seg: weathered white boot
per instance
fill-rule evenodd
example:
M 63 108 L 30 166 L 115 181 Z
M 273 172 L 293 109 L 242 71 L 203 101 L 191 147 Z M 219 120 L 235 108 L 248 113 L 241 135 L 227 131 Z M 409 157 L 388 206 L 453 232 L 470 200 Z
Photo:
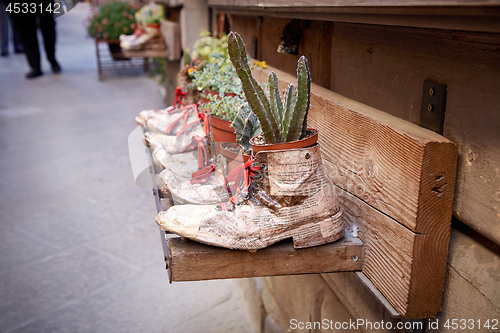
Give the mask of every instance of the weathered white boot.
M 238 168 L 228 176 L 230 181 L 234 180 L 236 184 L 229 183 L 232 195 L 231 200 L 223 204 L 207 205 L 190 205 L 174 206 L 157 214 L 156 221 L 162 229 L 199 242 L 232 249 L 258 250 L 286 238 L 293 238 L 294 247 L 301 248 L 315 246 L 336 241 L 344 236 L 344 225 L 338 199 L 335 193 L 334 185 L 325 173 L 320 153 L 320 146 L 317 144 L 311 147 L 287 150 L 258 152 L 255 157 L 240 168 L 241 173 L 237 174 Z

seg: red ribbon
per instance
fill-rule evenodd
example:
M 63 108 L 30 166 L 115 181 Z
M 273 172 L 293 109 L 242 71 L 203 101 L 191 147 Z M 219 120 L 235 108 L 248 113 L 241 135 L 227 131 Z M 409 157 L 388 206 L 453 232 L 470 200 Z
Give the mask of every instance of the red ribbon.
M 260 167 L 255 167 L 251 166 L 255 159 L 250 159 L 246 162 L 238 166 L 232 171 L 228 175 L 225 180 L 224 185 L 228 190 L 228 191 L 232 193 L 236 191 L 237 193 L 241 193 L 241 191 L 247 191 L 250 184 L 250 178 L 254 175 L 254 171 L 260 170 Z M 234 183 L 232 186 L 228 187 L 229 182 L 234 181 Z M 236 200 L 236 199 L 231 198 L 231 201 Z
M 174 110 L 175 109 L 177 105 L 179 107 L 183 105 L 184 105 L 183 99 L 187 94 L 185 91 L 184 93 L 180 87 L 176 87 L 175 93 L 175 97 L 173 105 Z

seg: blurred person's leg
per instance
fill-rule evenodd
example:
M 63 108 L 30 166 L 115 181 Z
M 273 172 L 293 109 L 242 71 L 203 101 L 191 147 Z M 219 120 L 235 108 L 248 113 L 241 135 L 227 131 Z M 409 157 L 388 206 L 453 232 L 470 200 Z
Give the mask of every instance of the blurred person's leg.
M 55 58 L 56 31 L 56 23 L 54 19 L 53 14 L 49 12 L 45 12 L 40 15 L 40 29 L 41 29 L 44 41 L 44 45 L 48 61 L 51 63 L 53 72 L 58 73 L 61 69 Z
M 9 23 L 7 13 L 5 9 L 6 9 L 6 4 L 0 0 L 0 42 L 1 56 L 6 56 L 8 55 L 9 29 Z
M 23 53 L 24 51 L 22 43 L 20 34 L 17 28 L 13 25 L 11 25 L 13 30 L 13 39 L 14 49 L 15 53 Z M 9 20 L 11 20 L 10 15 L 7 16 L 9 16 Z
M 31 68 L 31 71 L 26 74 L 26 79 L 34 78 L 42 75 L 40 64 L 40 54 L 37 36 L 36 14 L 28 13 L 11 13 L 12 22 L 14 27 L 19 33 L 26 57 Z

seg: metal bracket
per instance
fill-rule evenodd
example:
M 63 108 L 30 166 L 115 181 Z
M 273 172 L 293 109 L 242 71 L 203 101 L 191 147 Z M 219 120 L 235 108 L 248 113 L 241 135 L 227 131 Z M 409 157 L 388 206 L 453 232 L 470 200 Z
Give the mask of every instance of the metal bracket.
M 421 126 L 443 135 L 443 130 L 445 107 L 446 99 L 447 85 L 425 80 L 424 81 L 421 110 Z

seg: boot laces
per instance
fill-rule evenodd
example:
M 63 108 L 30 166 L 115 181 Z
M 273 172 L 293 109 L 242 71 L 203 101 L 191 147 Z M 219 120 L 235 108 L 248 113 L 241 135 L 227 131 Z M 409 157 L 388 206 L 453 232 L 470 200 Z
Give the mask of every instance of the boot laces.
M 180 137 L 184 133 L 188 131 L 192 128 L 196 126 L 201 120 L 205 123 L 204 115 L 203 113 L 198 111 L 198 104 L 193 104 L 176 109 L 169 110 L 170 115 L 177 112 L 181 113 L 179 117 L 168 126 L 166 130 L 166 134 L 171 134 L 178 125 L 182 122 L 182 126 L 175 136 Z M 188 123 L 188 117 L 194 113 L 196 113 L 198 119 Z M 206 129 L 207 126 L 204 124 Z
M 251 190 L 252 191 L 251 185 L 252 179 L 260 170 L 260 166 L 252 165 L 255 159 L 249 159 L 248 161 L 240 165 L 230 172 L 226 178 L 224 184 L 229 193 L 233 194 L 229 200 L 234 204 L 239 202 L 241 197 L 246 198 Z
M 199 170 L 192 174 L 191 184 L 203 184 L 207 182 L 211 176 L 215 171 L 215 167 L 213 164 L 209 164 L 210 162 L 209 154 L 207 149 L 205 137 L 194 135 L 191 140 L 191 143 L 184 148 L 182 152 L 185 152 L 189 150 L 197 149 L 198 154 L 198 168 Z

